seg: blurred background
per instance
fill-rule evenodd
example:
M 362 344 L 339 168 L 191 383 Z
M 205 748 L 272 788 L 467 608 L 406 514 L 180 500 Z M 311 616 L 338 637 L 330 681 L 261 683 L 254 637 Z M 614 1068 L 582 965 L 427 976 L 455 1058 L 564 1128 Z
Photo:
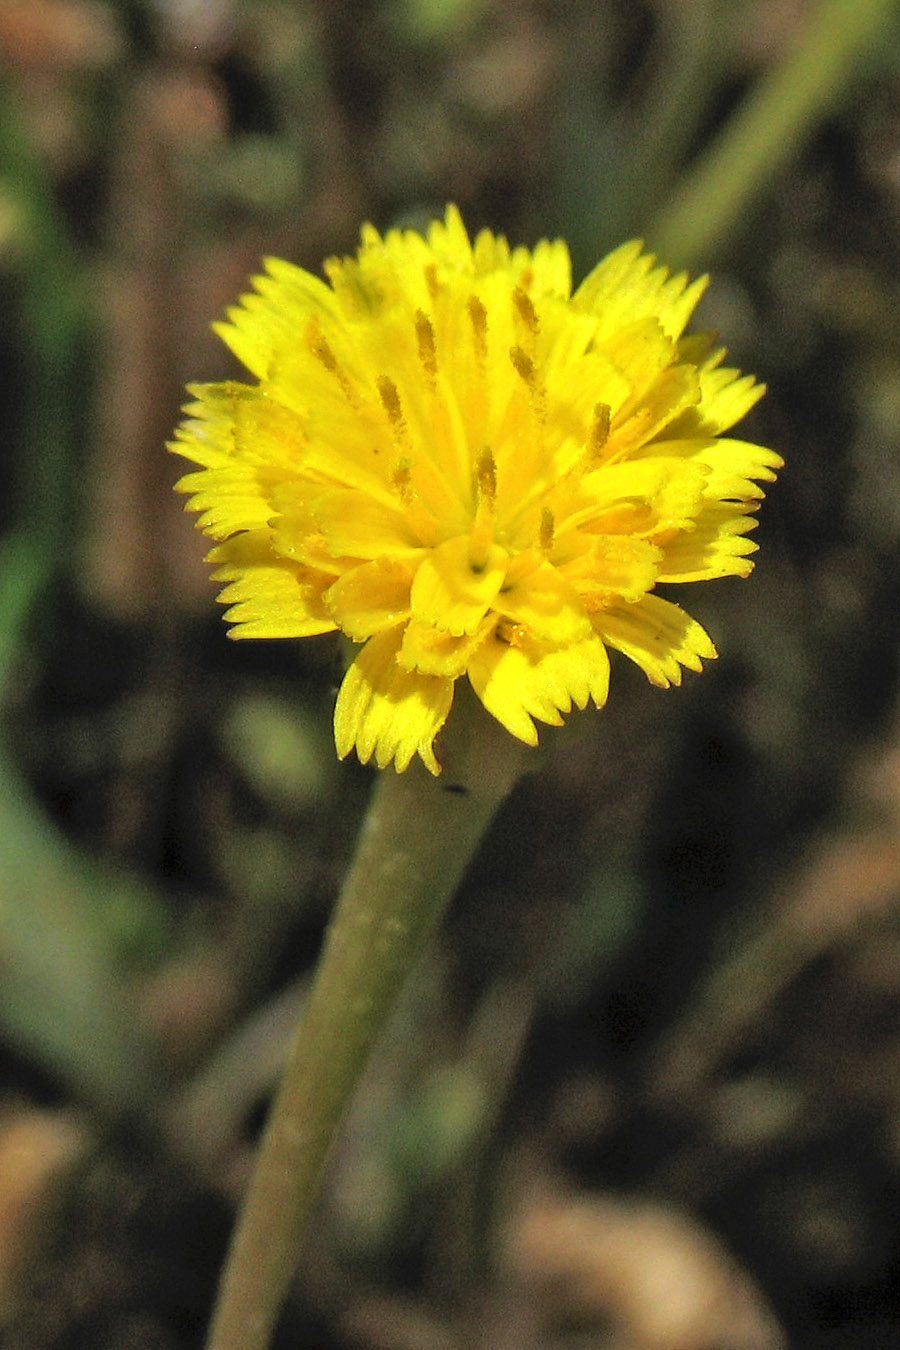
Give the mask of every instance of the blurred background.
M 782 452 L 788 464 L 763 509 L 754 577 L 694 588 L 686 602 L 716 638 L 720 661 L 665 694 L 617 661 L 609 707 L 545 732 L 538 766 L 502 812 L 366 1079 L 339 1147 L 277 1344 L 314 1350 L 870 1350 L 898 1344 L 900 1293 L 900 344 L 900 14 L 891 0 L 400 0 L 0 0 L 0 694 L 0 1340 L 15 1350 L 187 1350 L 200 1345 L 229 1228 L 268 1097 L 372 783 L 371 771 L 335 760 L 329 720 L 341 662 L 332 639 L 229 644 L 196 534 L 170 489 L 180 467 L 164 450 L 189 381 L 241 375 L 209 327 L 270 252 L 317 271 L 324 256 L 354 250 L 361 222 L 421 227 L 454 199 L 472 230 L 486 225 L 518 242 L 567 237 L 579 278 L 610 246 L 638 234 L 672 264 L 715 275 L 695 326 L 719 329 L 734 361 L 770 386 L 742 433 Z

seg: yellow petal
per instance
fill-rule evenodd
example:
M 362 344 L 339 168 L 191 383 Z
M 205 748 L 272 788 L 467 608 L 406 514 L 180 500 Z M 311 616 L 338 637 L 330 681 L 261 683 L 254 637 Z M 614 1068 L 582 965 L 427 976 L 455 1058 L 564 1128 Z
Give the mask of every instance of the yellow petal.
M 755 481 L 770 482 L 775 480 L 777 471 L 784 463 L 782 457 L 767 448 L 741 440 L 718 438 L 697 455 L 698 461 L 706 465 L 706 482 L 704 493 L 705 497 L 726 500 L 760 499 L 764 494 Z
M 253 474 L 247 469 L 206 469 L 183 476 L 175 486 L 178 491 L 191 494 L 184 510 L 200 513 L 196 525 L 213 539 L 221 540 L 240 531 L 264 529 L 272 513 L 271 504 L 262 494 Z
M 470 536 L 458 536 L 443 543 L 428 554 L 417 571 L 412 587 L 411 602 L 413 616 L 422 622 L 458 636 L 475 632 L 503 584 L 508 559 L 505 550 L 496 546 L 489 549 L 485 559 L 476 558 L 473 566 Z
M 382 629 L 394 627 L 408 615 L 412 570 L 401 561 L 389 558 L 380 558 L 351 569 L 338 578 L 325 594 L 325 604 L 342 631 L 355 641 L 363 641 Z
M 561 240 L 548 241 L 541 239 L 534 249 L 531 262 L 534 293 L 551 295 L 568 300 L 571 290 L 571 263 L 568 246 Z
M 325 541 L 327 550 L 335 557 L 344 556 L 372 560 L 382 555 L 400 556 L 416 552 L 421 546 L 400 508 L 391 508 L 359 492 L 348 489 L 336 489 L 319 494 L 311 504 L 310 510 Z
M 444 219 L 430 223 L 427 234 L 427 242 L 434 254 L 441 262 L 465 269 L 471 267 L 471 246 L 467 232 L 458 208 L 452 204 L 446 208 Z
M 685 273 L 670 277 L 667 268 L 654 266 L 654 255 L 642 253 L 641 241 L 630 241 L 612 252 L 595 267 L 574 294 L 573 303 L 578 307 L 588 310 L 600 318 L 602 335 L 612 332 L 630 322 L 646 317 L 656 317 L 669 337 L 679 337 L 708 282 L 704 276 L 689 285 Z
M 323 593 L 331 578 L 278 556 L 272 550 L 268 531 L 254 531 L 237 535 L 214 548 L 207 558 L 217 566 L 212 579 L 228 583 L 218 597 L 219 601 L 230 606 L 224 617 L 235 626 L 230 635 L 235 638 L 292 637 L 309 636 L 334 630 L 337 625 L 325 607 Z
M 169 446 L 171 450 L 207 468 L 223 468 L 232 463 L 235 457 L 234 430 L 234 406 L 237 399 L 255 396 L 255 392 L 250 386 L 236 382 L 188 386 L 188 391 L 195 397 L 183 408 L 188 418 L 176 428 L 175 439 Z
M 506 584 L 492 602 L 494 611 L 527 628 L 529 634 L 537 640 L 555 645 L 568 645 L 590 635 L 591 625 L 575 587 L 554 566 L 544 560 L 526 569 L 517 566 L 518 558 L 510 566 Z
M 695 369 L 685 364 L 665 368 L 653 383 L 646 388 L 631 395 L 620 408 L 615 410 L 611 431 L 603 452 L 604 460 L 631 453 L 658 437 L 698 403 L 699 397 L 699 385 Z
M 675 354 L 675 344 L 664 332 L 656 317 L 649 317 L 623 326 L 597 346 L 627 381 L 635 396 L 639 396 L 667 368 L 672 364 Z
M 651 594 L 632 605 L 618 605 L 599 612 L 594 618 L 594 627 L 606 643 L 620 651 L 644 670 L 651 682 L 662 687 L 680 683 L 682 665 L 698 672 L 701 668 L 701 659 L 713 659 L 717 653 L 708 635 L 700 625 L 675 604 Z
M 615 597 L 631 603 L 652 589 L 657 580 L 663 553 L 661 549 L 645 539 L 624 534 L 585 536 L 583 552 L 569 561 L 564 568 L 564 573 L 590 611 L 607 604 Z
M 452 703 L 454 680 L 405 671 L 396 662 L 402 634 L 402 627 L 377 634 L 370 639 L 349 668 L 339 691 L 334 716 L 335 738 L 338 755 L 343 758 L 355 748 L 361 762 L 366 763 L 374 756 L 377 766 L 382 769 L 393 762 L 398 772 L 406 769 L 416 753 L 433 775 L 441 773 L 433 749 L 434 739 L 446 720 Z
M 743 417 L 765 393 L 765 386 L 757 383 L 752 375 L 742 376 L 737 369 L 720 366 L 726 351 L 720 347 L 698 366 L 700 397 L 697 408 L 686 411 L 667 431 L 672 437 L 698 435 L 714 436 L 728 429 Z
M 735 515 L 735 505 L 726 502 L 709 505 L 702 511 L 692 532 L 680 534 L 663 547 L 658 577 L 661 582 L 684 582 L 713 579 L 730 575 L 745 577 L 753 570 L 753 563 L 748 556 L 757 550 L 758 545 L 746 535 L 756 526 L 756 520 L 746 515 Z
M 701 371 L 701 392 L 700 413 L 704 431 L 717 434 L 728 429 L 745 416 L 766 392 L 766 385 L 758 384 L 752 375 L 743 376 L 736 369 L 720 369 L 705 377 Z
M 703 467 L 689 460 L 654 456 L 623 460 L 616 464 L 604 466 L 584 476 L 574 510 L 561 520 L 557 533 L 557 544 L 564 555 L 567 548 L 567 533 L 573 525 L 600 534 L 623 534 L 650 535 L 660 530 L 688 528 L 702 506 L 705 477 Z
M 232 382 L 223 384 L 191 387 L 198 397 L 186 410 L 192 415 L 178 429 L 170 449 L 204 466 L 200 471 L 184 475 L 176 485 L 177 490 L 191 495 L 185 509 L 201 513 L 196 525 L 215 539 L 222 539 L 240 530 L 262 528 L 272 513 L 272 497 L 279 485 L 296 472 L 302 459 L 303 429 L 295 416 L 247 385 Z
M 239 304 L 228 310 L 228 322 L 214 324 L 213 329 L 239 359 L 257 378 L 265 379 L 273 360 L 281 349 L 292 344 L 314 314 L 329 316 L 336 314 L 335 297 L 326 285 L 314 275 L 283 261 L 266 259 L 265 264 L 269 275 L 251 279 L 255 291 L 242 296 Z
M 602 640 L 593 636 L 586 640 L 561 649 L 549 650 L 527 641 L 511 645 L 496 638 L 488 639 L 476 652 L 469 664 L 469 678 L 476 693 L 488 711 L 515 736 L 530 745 L 536 745 L 538 738 L 533 718 L 552 725 L 560 725 L 573 705 L 584 708 L 591 699 L 599 708 L 607 700 L 609 680 L 609 660 Z
M 703 496 L 709 499 L 741 501 L 762 499 L 764 491 L 757 483 L 775 481 L 777 470 L 783 467 L 783 459 L 773 451 L 753 443 L 735 439 L 698 436 L 671 440 L 667 433 L 665 438 L 644 446 L 635 453 L 635 459 L 628 462 L 664 462 L 679 458 L 698 467 L 704 475 Z
M 488 614 L 473 634 L 455 636 L 446 631 L 413 619 L 407 624 L 397 660 L 404 669 L 452 678 L 456 678 L 464 674 L 472 655 L 496 625 L 496 617 Z

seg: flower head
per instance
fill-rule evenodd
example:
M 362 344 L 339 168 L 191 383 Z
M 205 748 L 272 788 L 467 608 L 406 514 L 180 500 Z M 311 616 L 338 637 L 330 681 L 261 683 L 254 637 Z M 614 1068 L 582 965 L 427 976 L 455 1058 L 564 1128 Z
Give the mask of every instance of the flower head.
M 339 630 L 360 646 L 339 690 L 334 720 L 338 753 L 404 769 L 416 753 L 437 774 L 434 741 L 451 708 L 456 680 L 466 676 L 486 709 L 516 738 L 536 744 L 535 719 L 558 726 L 572 707 L 606 702 L 611 647 L 638 664 L 654 684 L 668 686 L 717 653 L 704 629 L 656 587 L 750 572 L 752 514 L 782 460 L 767 448 L 721 436 L 755 403 L 763 388 L 723 364 L 712 335 L 682 336 L 705 283 L 670 274 L 632 242 L 611 253 L 572 294 L 569 253 L 561 240 L 515 249 L 485 230 L 471 242 L 454 206 L 426 234 L 364 228 L 358 257 L 326 262 L 327 282 L 275 258 L 217 331 L 258 382 L 198 385 L 172 448 L 201 466 L 178 483 L 215 546 L 210 554 L 234 637 L 297 637 Z

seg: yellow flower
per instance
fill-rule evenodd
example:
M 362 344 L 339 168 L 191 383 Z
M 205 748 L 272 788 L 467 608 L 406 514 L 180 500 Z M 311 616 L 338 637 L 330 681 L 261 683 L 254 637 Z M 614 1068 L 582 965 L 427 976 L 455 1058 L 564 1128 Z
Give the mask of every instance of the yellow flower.
M 514 737 L 536 745 L 535 720 L 558 725 L 572 708 L 607 700 L 610 646 L 637 663 L 655 685 L 667 686 L 717 653 L 703 627 L 655 589 L 659 585 L 750 573 L 752 513 L 782 460 L 767 448 L 722 436 L 764 392 L 753 380 L 725 367 L 711 335 L 682 336 L 706 281 L 671 276 L 631 242 L 604 259 L 572 294 L 568 249 L 561 240 L 515 249 L 485 230 L 472 242 L 453 206 L 426 234 L 364 228 L 357 258 L 327 262 L 328 283 L 275 258 L 217 331 L 258 382 L 192 385 L 193 402 L 171 448 L 203 467 L 178 483 L 215 546 L 211 553 L 234 637 L 295 637 L 340 630 L 361 647 L 342 682 L 334 715 L 337 752 L 405 770 L 415 753 L 437 774 L 434 741 L 450 711 L 456 680 L 465 675 L 485 707 Z

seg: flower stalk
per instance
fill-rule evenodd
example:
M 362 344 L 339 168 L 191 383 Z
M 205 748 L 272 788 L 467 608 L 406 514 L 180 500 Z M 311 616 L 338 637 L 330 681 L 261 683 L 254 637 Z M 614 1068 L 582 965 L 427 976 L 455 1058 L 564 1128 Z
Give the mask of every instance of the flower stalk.
M 403 773 L 381 773 L 353 861 L 330 925 L 309 1000 L 301 1018 L 271 1113 L 225 1269 L 207 1350 L 266 1350 L 298 1258 L 327 1159 L 352 1095 L 410 971 L 417 964 L 492 819 L 518 778 L 526 748 L 509 736 L 472 698 L 461 699 L 443 736 L 441 778 L 431 776 L 419 762 Z

